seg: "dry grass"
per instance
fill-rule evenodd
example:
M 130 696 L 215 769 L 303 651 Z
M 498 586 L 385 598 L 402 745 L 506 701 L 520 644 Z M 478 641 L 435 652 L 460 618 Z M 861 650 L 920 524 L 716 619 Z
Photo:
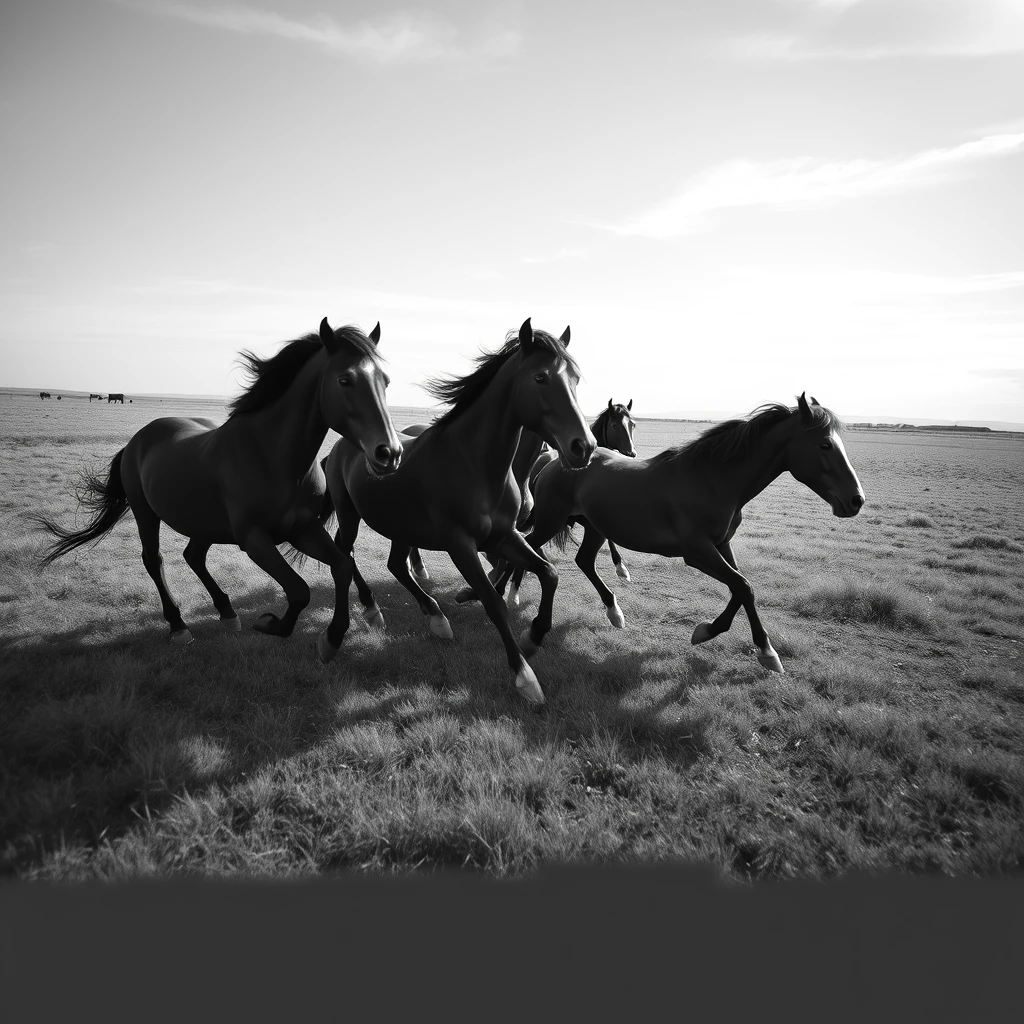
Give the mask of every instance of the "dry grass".
M 786 477 L 752 502 L 734 546 L 788 674 L 771 676 L 757 665 L 742 612 L 729 634 L 696 649 L 688 644 L 692 628 L 725 605 L 725 589 L 678 562 L 624 552 L 634 583 L 621 585 L 604 553 L 598 563 L 627 616 L 624 630 L 611 629 L 595 594 L 565 554 L 553 630 L 535 666 L 550 703 L 539 715 L 523 706 L 511 685 L 495 632 L 478 607 L 453 604 L 459 578 L 444 555 L 424 555 L 457 638 L 447 644 L 430 637 L 415 605 L 385 570 L 386 542 L 364 528 L 356 550 L 390 625 L 384 637 L 354 626 L 337 661 L 322 667 L 312 646 L 334 599 L 327 570 L 305 567 L 314 599 L 291 640 L 220 632 L 206 593 L 179 557 L 184 540 L 164 531 L 167 577 L 197 638 L 187 649 L 171 648 L 130 518 L 98 547 L 41 572 L 35 567 L 41 545 L 20 514 L 40 507 L 70 519 L 73 474 L 108 458 L 141 423 L 172 410 L 152 406 L 36 408 L 6 399 L 0 425 L 16 441 L 0 470 L 0 630 L 0 843 L 5 871 L 23 878 L 76 879 L 179 875 L 292 877 L 336 871 L 403 872 L 449 867 L 515 877 L 545 864 L 700 862 L 731 878 L 823 878 L 861 869 L 986 874 L 1018 867 L 1024 850 L 1024 688 L 1019 659 L 1024 623 L 1021 445 L 1005 439 L 849 434 L 848 447 L 870 502 L 856 520 L 836 521 L 817 497 Z M 283 605 L 275 586 L 235 550 L 213 549 L 210 569 L 233 598 L 246 628 L 262 610 Z M 681 439 L 690 426 L 642 422 L 635 438 L 643 454 Z M 535 582 L 523 590 L 529 616 L 537 599 Z

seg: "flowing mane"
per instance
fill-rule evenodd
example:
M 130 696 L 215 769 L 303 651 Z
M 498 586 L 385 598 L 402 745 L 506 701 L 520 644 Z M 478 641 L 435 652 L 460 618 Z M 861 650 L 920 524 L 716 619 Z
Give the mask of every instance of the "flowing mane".
M 246 349 L 238 357 L 248 381 L 245 390 L 231 402 L 229 418 L 239 414 L 252 413 L 264 408 L 285 394 L 301 370 L 312 357 L 323 348 L 319 334 L 312 333 L 286 343 L 274 356 L 263 359 Z M 379 364 L 379 357 L 373 344 L 361 329 L 351 324 L 335 330 L 335 336 L 339 343 L 350 345 Z
M 606 406 L 591 425 L 591 430 L 600 446 L 606 447 L 608 426 L 612 415 L 623 417 L 630 423 L 634 422 L 629 410 L 621 402 L 610 406 Z
M 519 349 L 519 330 L 513 330 L 507 333 L 503 347 L 492 353 L 482 352 L 476 359 L 476 368 L 462 377 L 432 378 L 422 385 L 429 395 L 452 407 L 436 418 L 429 430 L 440 430 L 451 423 L 478 399 L 492 382 L 502 367 Z M 533 329 L 533 342 L 566 361 L 570 371 L 578 378 L 580 374 L 578 366 L 561 340 L 543 330 Z
M 651 464 L 661 464 L 672 461 L 700 464 L 712 461 L 728 463 L 743 457 L 751 446 L 769 430 L 793 415 L 800 415 L 799 407 L 790 407 L 777 403 L 769 403 L 756 409 L 745 418 L 725 421 L 704 431 L 695 439 L 681 445 L 673 446 L 652 458 Z M 838 417 L 824 406 L 811 403 L 812 427 L 829 427 L 838 431 L 842 431 L 842 424 Z

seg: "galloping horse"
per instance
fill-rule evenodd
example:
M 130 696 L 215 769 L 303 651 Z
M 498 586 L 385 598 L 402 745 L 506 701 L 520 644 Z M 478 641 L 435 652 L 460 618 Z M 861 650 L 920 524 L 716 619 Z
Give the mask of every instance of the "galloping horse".
M 775 672 L 785 671 L 757 615 L 752 587 L 738 569 L 729 543 L 741 523 L 743 506 L 786 470 L 830 504 L 836 517 L 853 517 L 865 502 L 862 486 L 848 459 L 840 436 L 841 424 L 832 412 L 801 394 L 796 409 L 774 403 L 757 409 L 747 420 L 731 420 L 711 428 L 689 443 L 668 449 L 649 459 L 628 459 L 600 448 L 586 471 L 570 474 L 553 464 L 544 468 L 534 484 L 536 524 L 528 540 L 539 552 L 549 539 L 567 540 L 570 517 L 580 517 L 586 533 L 574 560 L 597 589 L 613 625 L 621 627 L 625 620 L 614 596 L 596 573 L 595 556 L 606 536 L 633 550 L 676 557 L 729 587 L 731 597 L 725 609 L 714 621 L 697 624 L 690 642 L 700 644 L 728 630 L 740 606 L 746 610 L 759 663 Z
M 335 445 L 326 462 L 327 483 L 339 523 L 335 541 L 343 553 L 351 556 L 361 520 L 393 541 L 387 567 L 416 600 L 435 635 L 451 639 L 451 627 L 438 604 L 414 581 L 407 559 L 411 546 L 447 551 L 456 567 L 477 593 L 501 636 L 517 688 L 531 703 L 543 703 L 544 694 L 509 626 L 507 610 L 486 577 L 477 552 L 495 553 L 538 574 L 542 588 L 541 608 L 530 629 L 539 641 L 548 630 L 557 576 L 550 564 L 530 547 L 514 527 L 521 500 L 510 468 L 524 426 L 554 446 L 567 470 L 586 467 L 597 445 L 579 410 L 574 393 L 580 370 L 565 348 L 569 329 L 559 338 L 533 328 L 528 318 L 518 332 L 510 332 L 501 350 L 478 357 L 476 369 L 464 377 L 430 381 L 426 390 L 452 408 L 406 447 L 400 470 L 385 480 L 372 479 L 360 463 L 356 449 L 344 438 Z M 319 646 L 325 661 L 336 653 L 349 626 L 347 581 L 338 584 L 335 616 Z M 367 622 L 381 629 L 383 618 L 352 557 L 350 565 Z
M 626 406 L 609 400 L 608 405 L 590 426 L 599 447 L 616 451 L 630 458 L 636 458 L 636 452 L 633 442 L 635 423 L 631 415 L 632 398 Z M 532 525 L 534 504 L 532 489 L 538 474 L 556 457 L 549 453 L 538 453 L 528 470 L 525 481 L 520 482 L 523 492 L 523 502 L 517 527 L 525 532 Z M 501 564 L 488 576 L 499 595 L 503 595 L 507 584 L 511 577 L 512 583 L 508 595 L 507 604 L 509 608 L 520 605 L 519 593 L 524 573 L 522 569 L 514 569 L 506 564 Z M 615 544 L 609 541 L 609 547 L 617 575 L 629 582 L 630 575 Z M 456 601 L 472 600 L 475 595 L 467 589 L 457 594 Z
M 124 393 L 108 393 L 107 402 L 109 405 L 112 402 L 117 403 L 124 404 Z
M 92 475 L 80 500 L 95 514 L 84 529 L 68 531 L 38 513 L 33 519 L 59 539 L 42 559 L 45 564 L 85 543 L 104 537 L 131 507 L 141 536 L 143 563 L 157 587 L 172 642 L 189 643 L 193 638 L 166 586 L 159 547 L 160 521 L 190 539 L 183 556 L 209 592 L 225 629 L 236 632 L 241 626 L 229 599 L 212 578 L 204 563 L 212 544 L 236 544 L 283 587 L 289 604 L 282 618 L 266 612 L 257 619 L 254 629 L 278 636 L 288 636 L 310 599 L 309 587 L 275 546 L 284 543 L 329 565 L 336 582 L 344 559 L 317 518 L 326 496 L 326 483 L 315 458 L 329 427 L 352 440 L 352 449 L 368 477 L 380 480 L 397 469 L 403 452 L 384 399 L 388 379 L 378 357 L 379 324 L 369 336 L 353 325 L 333 330 L 325 317 L 318 332 L 292 341 L 267 360 L 245 351 L 241 356 L 251 379 L 248 388 L 232 402 L 229 418 L 219 427 L 207 418 L 160 417 L 140 429 L 112 459 L 107 480 Z

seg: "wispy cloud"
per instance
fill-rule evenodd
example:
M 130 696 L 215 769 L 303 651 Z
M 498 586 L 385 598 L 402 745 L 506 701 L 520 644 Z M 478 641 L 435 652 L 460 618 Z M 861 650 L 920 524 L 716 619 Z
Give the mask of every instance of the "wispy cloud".
M 520 32 L 505 26 L 488 26 L 470 38 L 443 19 L 423 12 L 398 12 L 370 20 L 341 24 L 326 14 L 303 19 L 245 5 L 203 5 L 158 2 L 134 6 L 153 13 L 228 32 L 276 37 L 293 42 L 314 46 L 329 53 L 383 64 L 458 58 L 494 58 L 510 56 L 518 50 L 521 40 Z
M 794 209 L 829 206 L 845 200 L 902 190 L 948 180 L 963 165 L 1016 153 L 1024 149 L 1024 132 L 988 136 L 952 147 L 928 150 L 908 157 L 884 161 L 862 159 L 827 162 L 805 157 L 765 162 L 731 160 L 692 178 L 676 196 L 624 222 L 592 225 L 620 234 L 657 238 L 669 238 L 706 229 L 710 215 L 720 210 L 756 207 Z
M 521 258 L 521 262 L 527 264 L 542 264 L 549 263 L 565 259 L 585 259 L 590 256 L 591 250 L 587 248 L 575 247 L 563 247 L 557 251 L 546 255 L 532 256 L 525 256 Z
M 1024 51 L 1024 5 L 1017 0 L 834 0 L 775 0 L 777 26 L 732 39 L 727 47 L 741 56 L 788 60 L 827 59 L 869 60 L 898 57 L 975 57 Z

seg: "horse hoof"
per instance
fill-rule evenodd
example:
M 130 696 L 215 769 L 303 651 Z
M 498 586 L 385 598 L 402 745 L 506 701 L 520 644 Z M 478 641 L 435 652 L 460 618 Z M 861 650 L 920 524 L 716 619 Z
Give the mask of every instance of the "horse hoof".
M 474 590 L 470 587 L 464 587 L 456 594 L 455 598 L 456 602 L 461 604 L 478 600 Z
M 606 610 L 607 617 L 610 623 L 616 628 L 623 629 L 625 622 L 625 618 L 617 601 L 613 596 L 613 602 Z
M 222 629 L 227 632 L 239 632 L 241 629 L 241 623 L 237 615 L 233 617 L 222 617 L 220 620 L 220 624 Z
M 183 646 L 193 642 L 194 637 L 186 626 L 179 630 L 172 630 L 170 634 L 170 642 L 176 645 Z
M 774 649 L 770 647 L 763 651 L 758 652 L 757 659 L 762 666 L 771 671 L 784 674 L 784 669 L 778 656 Z
M 507 608 L 511 610 L 518 607 L 520 603 L 519 589 L 513 585 L 511 586 L 506 599 Z
M 515 684 L 518 691 L 528 702 L 536 706 L 541 705 L 546 701 L 538 680 L 531 667 L 524 663 L 516 677 Z
M 331 661 L 337 654 L 341 647 L 334 647 L 330 642 L 327 635 L 327 629 L 319 634 L 317 641 L 317 651 L 321 663 L 325 664 Z
M 442 614 L 429 616 L 429 626 L 430 630 L 433 635 L 442 639 L 449 640 L 453 639 L 454 635 L 448 619 Z
M 275 625 L 279 622 L 278 617 L 271 612 L 261 614 L 254 623 L 253 628 L 262 633 L 272 633 Z
M 691 637 L 691 644 L 696 645 L 707 641 L 713 638 L 710 628 L 710 623 L 705 622 L 697 625 Z
M 616 567 L 616 574 L 625 581 L 630 582 L 631 578 L 629 572 L 624 563 L 620 563 Z
M 378 632 L 382 632 L 386 631 L 386 624 L 383 616 L 378 606 L 375 605 L 363 610 L 363 618 L 369 628 L 373 631 Z

